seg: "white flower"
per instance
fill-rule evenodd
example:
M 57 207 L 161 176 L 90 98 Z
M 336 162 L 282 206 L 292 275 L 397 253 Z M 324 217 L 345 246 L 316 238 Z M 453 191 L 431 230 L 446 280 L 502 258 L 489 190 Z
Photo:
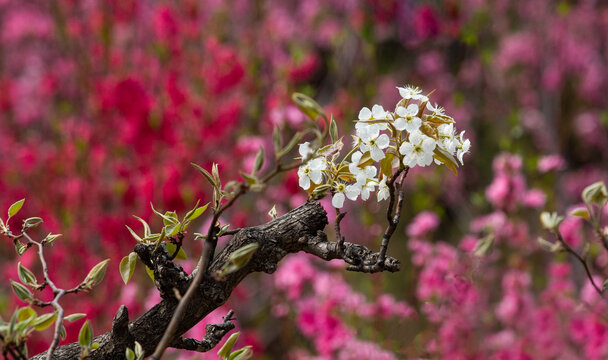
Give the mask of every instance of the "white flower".
M 381 150 L 389 147 L 390 140 L 387 134 L 380 134 L 377 128 L 366 127 L 359 131 L 359 136 L 361 141 L 360 148 L 363 153 L 369 151 L 371 158 L 375 161 L 379 161 L 385 157 L 385 153 Z
M 359 186 L 366 183 L 367 179 L 372 178 L 376 176 L 377 170 L 374 166 L 369 165 L 369 166 L 362 167 L 361 159 L 363 154 L 359 151 L 357 151 L 352 154 L 351 158 L 351 162 L 349 165 L 349 170 L 356 178 L 356 182 Z
M 301 166 L 298 171 L 299 184 L 304 190 L 308 190 L 310 188 L 310 184 L 311 180 L 314 184 L 320 184 L 322 180 L 322 170 L 326 170 L 326 163 L 324 158 L 317 158 L 307 162 L 307 163 Z
M 355 124 L 355 128 L 359 131 L 359 129 L 370 127 L 375 128 L 379 130 L 383 127 L 377 123 L 370 123 L 371 121 L 378 120 L 387 120 L 388 116 L 388 112 L 385 111 L 382 106 L 378 105 L 374 105 L 371 110 L 367 107 L 363 107 L 360 111 L 358 117 L 359 121 Z
M 397 130 L 402 130 L 406 129 L 409 133 L 419 129 L 423 121 L 417 116 L 419 109 L 418 105 L 414 104 L 410 104 L 407 108 L 400 106 L 397 108 L 396 113 L 399 117 L 395 120 L 394 125 Z
M 314 153 L 314 149 L 311 147 L 309 142 L 305 142 L 299 145 L 299 152 L 303 160 L 304 159 L 305 159 Z
M 423 102 L 428 101 L 428 97 L 424 95 L 421 94 L 421 90 L 417 87 L 411 86 L 412 85 L 408 85 L 405 87 L 397 87 L 402 98 L 406 99 L 410 99 L 417 100 L 421 102 Z
M 439 136 L 438 145 L 447 152 L 453 155 L 456 150 L 457 145 L 459 145 L 453 124 L 443 124 L 438 127 L 438 134 Z
M 360 194 L 361 192 L 361 188 L 362 187 L 357 184 L 352 184 L 347 186 L 346 185 L 345 192 L 346 196 L 351 200 L 355 201 Z
M 382 178 L 384 179 L 377 185 L 379 186 L 377 194 L 377 201 L 379 202 L 383 200 L 388 199 L 390 195 L 390 191 L 387 184 L 386 183 L 386 178 Z
M 344 202 L 346 195 L 350 199 L 355 200 L 359 194 L 360 190 L 355 187 L 350 186 L 346 186 L 342 183 L 336 183 L 334 187 L 335 192 L 332 198 L 332 204 L 334 207 L 339 209 L 343 207 Z
M 370 193 L 374 191 L 376 185 L 376 180 L 370 179 L 372 181 L 369 181 L 364 185 L 361 188 L 361 199 L 365 201 L 369 199 Z
M 435 105 L 433 105 L 429 102 L 427 102 L 426 107 L 427 110 L 435 114 L 441 115 L 445 115 L 445 109 L 442 107 L 438 106 L 438 105 L 436 102 Z
M 463 158 L 464 154 L 468 153 L 470 149 L 471 144 L 469 139 L 463 139 L 463 134 L 464 136 L 465 131 L 462 131 L 460 135 L 460 144 L 456 147 L 457 149 L 457 156 L 462 165 L 464 165 L 463 160 Z
M 403 160 L 404 165 L 408 166 L 411 168 L 417 165 L 422 167 L 430 165 L 433 161 L 433 152 L 437 143 L 434 139 L 423 134 L 419 131 L 414 132 L 410 133 L 409 141 L 403 143 L 399 150 L 401 154 L 405 156 Z

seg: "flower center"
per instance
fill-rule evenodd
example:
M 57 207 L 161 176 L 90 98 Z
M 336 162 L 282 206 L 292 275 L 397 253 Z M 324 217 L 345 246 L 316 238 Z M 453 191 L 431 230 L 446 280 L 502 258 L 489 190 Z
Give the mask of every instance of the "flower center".
M 309 169 L 311 168 L 305 168 L 304 170 L 304 174 L 309 174 L 311 170 Z
M 339 184 L 337 187 L 337 191 L 339 192 L 343 192 L 345 191 L 345 187 L 344 184 Z

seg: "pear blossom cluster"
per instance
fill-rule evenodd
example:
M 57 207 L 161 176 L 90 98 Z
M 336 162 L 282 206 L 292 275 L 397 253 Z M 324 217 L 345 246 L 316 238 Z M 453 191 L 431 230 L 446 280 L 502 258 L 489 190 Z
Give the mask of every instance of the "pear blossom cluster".
M 381 105 L 373 105 L 372 108 L 364 107 L 360 110 L 356 122 L 352 148 L 345 157 L 339 157 L 343 144 L 341 138 L 328 146 L 309 142 L 300 143 L 299 152 L 303 163 L 298 170 L 299 186 L 313 195 L 318 195 L 329 191 L 332 195 L 332 205 L 338 209 L 342 208 L 346 199 L 354 201 L 360 197 L 366 202 L 375 191 L 377 202 L 390 198 L 390 192 L 387 183 L 396 172 L 405 168 L 424 167 L 434 164 L 445 165 L 455 172 L 459 164 L 464 164 L 463 156 L 470 151 L 471 143 L 464 136 L 464 131 L 458 133 L 454 119 L 445 113 L 444 108 L 430 102 L 429 95 L 423 95 L 419 88 L 410 85 L 397 88 L 401 97 L 393 112 L 385 110 Z

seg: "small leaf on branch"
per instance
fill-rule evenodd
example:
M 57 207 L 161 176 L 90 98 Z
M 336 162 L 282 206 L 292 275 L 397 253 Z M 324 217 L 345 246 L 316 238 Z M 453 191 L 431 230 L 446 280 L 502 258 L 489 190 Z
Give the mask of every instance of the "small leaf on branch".
M 582 197 L 585 203 L 589 206 L 592 204 L 595 204 L 602 207 L 608 202 L 608 192 L 605 184 L 602 180 L 592 184 L 588 186 L 584 189 L 582 193 Z
M 214 178 L 213 177 L 208 171 L 204 169 L 200 166 L 194 163 L 191 163 L 191 165 L 195 167 L 209 182 L 215 189 L 216 186 L 217 188 L 219 184 L 215 182 Z
M 275 154 L 275 155 L 278 154 L 281 148 L 282 143 L 282 139 L 279 126 L 275 124 L 274 128 L 273 129 L 273 143 Z
M 69 315 L 63 318 L 66 320 L 72 322 L 80 319 L 86 316 L 86 314 L 84 313 L 76 313 Z
M 231 335 L 226 341 L 217 353 L 218 357 L 225 359 L 228 359 L 231 352 L 239 336 L 240 332 L 236 332 Z
M 88 288 L 91 288 L 99 284 L 103 279 L 105 275 L 107 268 L 108 262 L 109 264 L 110 259 L 106 259 L 93 267 L 89 272 L 83 283 L 85 283 Z
M 120 263 L 119 268 L 122 280 L 126 285 L 134 273 L 137 258 L 137 254 L 135 252 L 131 252 L 128 256 L 123 257 Z
M 265 152 L 263 147 L 260 147 L 256 156 L 253 169 L 252 174 L 254 174 L 261 170 L 262 167 L 264 163 L 265 157 Z
M 133 230 L 127 225 L 125 225 L 126 227 L 129 231 L 135 240 L 140 243 L 143 242 L 142 238 L 137 235 L 134 230 Z
M 248 345 L 234 352 L 229 356 L 229 360 L 247 360 L 252 358 L 253 354 L 252 346 Z
M 22 199 L 14 203 L 9 207 L 8 212 L 8 216 L 9 218 L 15 215 L 19 212 L 22 207 L 24 203 L 25 199 Z M 7 222 L 8 224 L 8 219 Z
M 43 244 L 51 244 L 59 237 L 63 235 L 61 234 L 53 234 L 49 233 L 42 241 Z
M 37 331 L 41 331 L 44 330 L 50 326 L 54 323 L 57 317 L 57 312 L 52 312 L 54 313 L 49 313 L 38 316 L 31 324 Z
M 245 172 L 240 172 L 240 175 L 244 178 L 246 182 L 250 185 L 256 184 L 258 181 L 257 177 L 249 174 L 243 173 Z
M 570 213 L 570 215 L 583 218 L 585 219 L 589 219 L 590 215 L 588 209 L 584 208 L 579 208 L 572 210 Z
M 330 135 L 331 141 L 334 142 L 338 139 L 338 130 L 337 125 L 332 115 L 331 117 L 329 133 Z
M 90 348 L 92 344 L 93 335 L 89 320 L 86 320 L 79 332 L 78 341 L 78 343 L 82 346 L 86 348 Z
M 145 221 L 141 218 L 137 216 L 133 215 L 133 217 L 137 219 L 137 220 L 141 222 L 144 227 L 144 237 L 146 237 L 150 235 L 151 234 L 151 230 L 150 227 L 146 221 Z
M 23 225 L 23 229 L 26 230 L 29 228 L 35 227 L 36 226 L 43 222 L 43 219 L 39 217 L 32 217 L 25 220 L 24 219 Z
M 286 146 L 281 150 L 277 156 L 277 158 L 279 158 L 285 155 L 291 151 L 300 141 L 303 135 L 299 132 L 295 134 L 294 135 Z
M 11 284 L 14 292 L 21 300 L 25 301 L 29 301 L 33 299 L 32 293 L 24 285 L 11 280 Z
M 32 286 L 36 286 L 37 284 L 37 280 L 34 274 L 28 269 L 19 262 L 18 265 L 18 275 L 21 282 L 27 285 Z

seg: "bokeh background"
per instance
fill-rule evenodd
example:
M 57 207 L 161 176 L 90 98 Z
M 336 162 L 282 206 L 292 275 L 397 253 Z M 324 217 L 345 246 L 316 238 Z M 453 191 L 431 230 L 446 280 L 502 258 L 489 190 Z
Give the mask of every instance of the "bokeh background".
M 238 170 L 250 171 L 257 149 L 263 145 L 271 163 L 272 127 L 279 124 L 286 137 L 309 124 L 289 99 L 294 90 L 313 96 L 336 120 L 347 138 L 360 108 L 378 103 L 390 109 L 400 97 L 394 87 L 415 83 L 442 105 L 471 140 L 472 148 L 457 176 L 438 166 L 409 173 L 404 217 L 388 252 L 403 262 L 401 273 L 369 275 L 345 272 L 341 264 L 319 262 L 305 255 L 289 256 L 274 275 L 252 276 L 240 286 L 226 305 L 208 318 L 210 323 L 234 308 L 242 334 L 238 345 L 254 345 L 255 359 L 604 359 L 608 357 L 607 303 L 594 293 L 578 264 L 564 254 L 551 254 L 539 248 L 536 237 L 543 234 L 537 216 L 544 209 L 564 212 L 581 202 L 580 191 L 595 180 L 608 180 L 608 4 L 602 1 L 412 0 L 246 0 L 220 1 L 68 0 L 46 1 L 0 0 L 0 210 L 25 197 L 25 205 L 12 225 L 31 215 L 45 218 L 38 237 L 50 232 L 64 234 L 47 254 L 54 280 L 67 288 L 78 284 L 93 265 L 105 258 L 112 259 L 104 282 L 89 294 L 65 297 L 67 313 L 86 311 L 96 334 L 107 331 L 112 317 L 121 304 L 127 305 L 133 318 L 160 300 L 141 263 L 127 287 L 121 281 L 117 264 L 135 245 L 124 224 L 141 231 L 134 214 L 160 227 L 149 206 L 184 213 L 198 200 L 210 202 L 210 189 L 190 161 L 207 168 L 218 161 L 223 180 L 238 179 Z M 274 204 L 280 215 L 306 200 L 294 170 L 275 182 L 263 193 L 246 195 L 222 221 L 236 227 L 260 224 Z M 372 202 L 350 204 L 342 226 L 348 240 L 378 247 L 385 208 Z M 8 279 L 17 279 L 17 260 L 32 269 L 40 269 L 32 252 L 18 259 L 9 239 L 2 239 L 0 257 L 0 314 L 5 320 L 20 303 L 11 292 Z M 600 284 L 607 275 L 608 257 L 583 221 L 568 217 L 561 228 L 567 241 L 578 250 L 590 243 L 590 264 Z M 495 238 L 493 250 L 485 258 L 473 255 L 474 244 L 488 235 Z M 30 339 L 30 352 L 45 350 L 51 337 L 49 330 Z M 190 258 L 182 266 L 191 269 L 202 244 L 189 240 L 185 245 Z M 173 359 L 215 358 L 215 354 L 203 355 L 172 351 Z M 74 341 L 82 320 L 67 325 L 68 341 Z M 204 322 L 190 332 L 199 339 L 204 332 Z

